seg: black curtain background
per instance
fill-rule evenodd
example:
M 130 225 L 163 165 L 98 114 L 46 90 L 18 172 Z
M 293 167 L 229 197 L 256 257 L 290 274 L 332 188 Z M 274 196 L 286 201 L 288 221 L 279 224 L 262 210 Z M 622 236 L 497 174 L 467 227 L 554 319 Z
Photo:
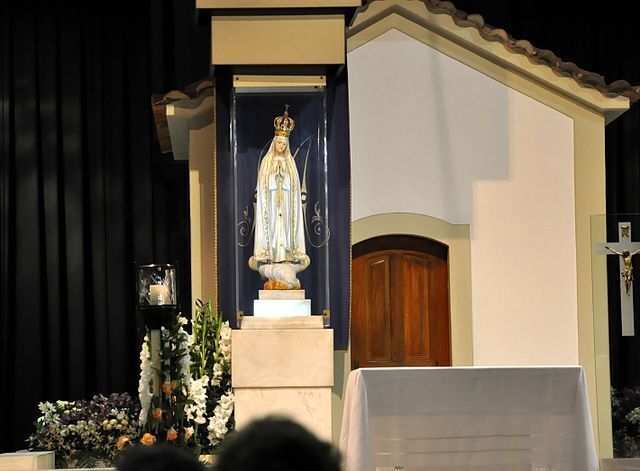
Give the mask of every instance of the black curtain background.
M 155 0 L 103 3 L 46 2 L 22 1 L 0 2 L 0 406 L 3 411 L 0 432 L 0 452 L 21 449 L 37 414 L 36 403 L 43 400 L 84 398 L 96 392 L 136 391 L 138 367 L 134 305 L 133 262 L 178 261 L 180 268 L 180 294 L 183 307 L 189 310 L 189 225 L 186 163 L 159 154 L 149 103 L 150 94 L 181 87 L 208 75 L 210 25 L 196 23 L 193 0 Z M 581 1 L 556 3 L 458 0 L 454 2 L 460 9 L 482 14 L 485 20 L 585 68 L 605 75 L 609 83 L 621 77 L 634 84 L 640 84 L 640 62 L 636 61 L 640 37 L 631 3 L 618 0 L 590 7 Z M 607 209 L 609 213 L 640 212 L 640 111 L 636 106 L 607 128 Z M 611 335 L 614 385 L 639 383 L 635 359 L 640 355 L 640 340 Z
M 0 322 L 0 405 L 2 412 L 0 451 L 23 449 L 41 400 L 90 398 L 93 393 L 137 392 L 138 346 L 136 327 L 134 267 L 136 263 L 178 262 L 179 298 L 184 310 L 190 311 L 189 207 L 187 163 L 159 153 L 150 103 L 151 94 L 179 88 L 209 75 L 210 25 L 197 23 L 192 0 L 164 0 L 99 2 L 33 1 L 2 1 L 0 31 L 1 65 L 0 137 L 2 174 L 0 179 L 1 287 Z

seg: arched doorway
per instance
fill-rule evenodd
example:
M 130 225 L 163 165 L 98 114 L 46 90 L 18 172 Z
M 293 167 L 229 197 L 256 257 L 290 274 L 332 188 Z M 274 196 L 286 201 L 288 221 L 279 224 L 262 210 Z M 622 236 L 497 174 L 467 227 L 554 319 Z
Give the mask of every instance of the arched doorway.
M 351 369 L 362 367 L 432 366 L 451 366 L 451 350 L 448 275 L 448 246 L 426 238 L 404 235 L 391 235 L 368 239 L 353 246 L 352 284 Z

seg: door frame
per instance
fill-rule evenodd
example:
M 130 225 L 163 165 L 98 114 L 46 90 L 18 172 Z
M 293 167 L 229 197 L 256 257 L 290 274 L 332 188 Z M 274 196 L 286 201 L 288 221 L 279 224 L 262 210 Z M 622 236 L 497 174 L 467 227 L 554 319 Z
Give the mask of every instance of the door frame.
M 358 259 L 364 271 L 369 259 L 377 260 L 389 257 L 390 264 L 387 268 L 389 277 L 400 277 L 404 276 L 404 265 L 402 260 L 406 257 L 416 258 L 431 268 L 429 278 L 436 277 L 428 281 L 430 294 L 432 289 L 439 292 L 437 298 L 427 301 L 431 307 L 426 314 L 429 327 L 429 343 L 438 339 L 430 348 L 430 364 L 413 363 L 406 356 L 406 344 L 402 347 L 403 361 L 399 366 L 393 359 L 379 363 L 362 358 L 370 367 L 401 366 L 451 366 L 451 317 L 449 287 L 449 268 L 448 259 L 449 247 L 444 243 L 420 236 L 404 234 L 390 234 L 367 239 L 352 246 L 352 271 Z M 406 293 L 400 295 L 389 292 L 391 302 L 389 309 L 397 315 L 401 313 L 402 321 L 401 338 L 406 342 L 403 330 L 407 328 L 405 315 L 402 311 Z M 394 342 L 394 330 L 398 335 L 398 330 L 390 326 L 391 343 L 389 348 L 397 352 L 397 337 Z M 367 322 L 363 318 L 359 335 L 367 336 L 366 327 Z M 352 273 L 352 298 L 355 297 L 356 287 L 355 279 Z M 446 313 L 434 306 L 444 303 Z M 354 355 L 354 337 L 351 337 L 351 354 Z M 392 290 L 394 283 L 390 278 L 387 289 Z M 350 363 L 355 370 L 361 366 L 354 366 L 353 356 Z M 351 317 L 352 322 L 355 315 L 353 303 Z M 358 295 L 368 299 L 367 294 L 359 292 Z M 431 282 L 441 285 L 439 289 L 431 285 Z M 361 316 L 367 317 L 366 312 L 360 312 Z M 408 281 L 403 279 L 401 286 Z M 394 314 L 389 321 L 393 323 Z M 437 309 L 432 313 L 431 308 Z M 432 332 L 436 337 L 432 338 Z M 446 346 L 440 342 L 446 342 Z M 445 293 L 441 292 L 444 287 Z
M 407 235 L 420 237 L 432 240 L 448 246 L 449 250 L 449 295 L 451 350 L 451 366 L 473 366 L 473 342 L 471 296 L 470 230 L 468 224 L 450 224 L 439 219 L 419 214 L 401 213 L 388 213 L 362 218 L 352 223 L 352 248 L 365 240 L 388 235 Z M 352 253 L 352 259 L 357 255 Z

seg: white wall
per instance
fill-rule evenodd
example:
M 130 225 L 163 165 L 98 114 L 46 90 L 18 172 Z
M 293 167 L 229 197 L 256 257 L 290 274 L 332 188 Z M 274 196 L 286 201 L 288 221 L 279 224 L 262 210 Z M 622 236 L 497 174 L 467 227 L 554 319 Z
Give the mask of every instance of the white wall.
M 352 221 L 375 214 L 405 212 L 429 215 L 454 224 L 471 224 L 471 255 L 474 364 L 574 364 L 578 363 L 573 152 L 573 120 L 513 90 L 394 29 L 348 54 L 352 171 Z

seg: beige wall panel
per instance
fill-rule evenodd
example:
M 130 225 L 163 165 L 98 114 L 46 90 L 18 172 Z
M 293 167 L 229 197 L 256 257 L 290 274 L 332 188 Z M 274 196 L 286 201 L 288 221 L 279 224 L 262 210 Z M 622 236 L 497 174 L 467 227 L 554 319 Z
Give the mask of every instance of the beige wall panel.
M 281 8 L 332 7 L 356 7 L 361 5 L 361 0 L 196 0 L 196 8 L 209 9 L 221 9 Z
M 344 34 L 344 15 L 309 15 L 307 16 L 234 16 L 212 17 L 212 64 L 217 65 L 293 65 L 316 64 L 344 64 L 345 39 Z
M 507 112 L 510 121 L 506 130 L 509 157 L 509 176 L 503 181 L 477 181 L 474 186 L 474 220 L 472 224 L 472 276 L 474 316 L 474 340 L 475 362 L 479 365 L 570 365 L 579 363 L 578 341 L 576 251 L 573 146 L 573 123 L 570 118 L 515 91 L 510 91 Z

